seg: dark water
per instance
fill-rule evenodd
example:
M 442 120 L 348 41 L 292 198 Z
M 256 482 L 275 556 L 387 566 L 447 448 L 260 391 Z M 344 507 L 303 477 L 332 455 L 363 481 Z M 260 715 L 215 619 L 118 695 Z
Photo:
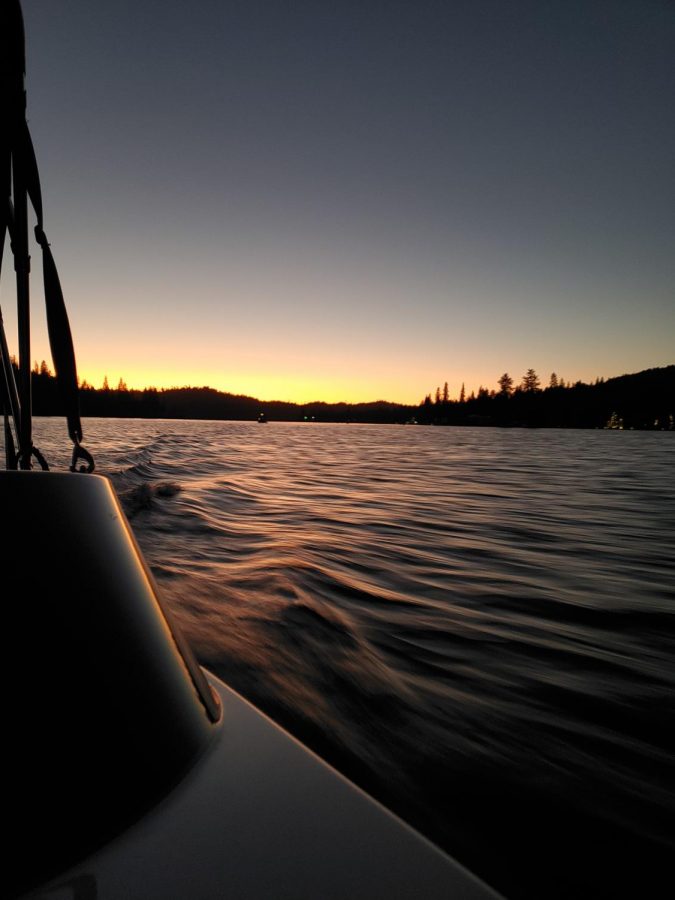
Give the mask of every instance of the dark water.
M 509 897 L 671 897 L 675 807 L 675 663 L 675 434 L 649 433 L 111 420 L 87 420 L 84 427 L 100 471 L 111 475 L 163 594 L 184 627 L 201 661 Z M 62 422 L 37 422 L 42 449 L 65 461 Z

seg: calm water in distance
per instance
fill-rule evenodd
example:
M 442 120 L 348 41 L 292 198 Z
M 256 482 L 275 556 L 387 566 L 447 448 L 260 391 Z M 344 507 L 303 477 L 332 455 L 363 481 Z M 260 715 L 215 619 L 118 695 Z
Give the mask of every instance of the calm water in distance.
M 658 877 L 672 862 L 674 790 L 675 435 L 670 433 L 88 419 L 84 422 L 86 445 L 96 455 L 98 472 L 111 476 L 166 601 L 178 616 L 199 660 L 509 897 L 566 897 L 671 896 Z M 67 466 L 66 426 L 59 420 L 38 420 L 36 443 L 60 469 Z

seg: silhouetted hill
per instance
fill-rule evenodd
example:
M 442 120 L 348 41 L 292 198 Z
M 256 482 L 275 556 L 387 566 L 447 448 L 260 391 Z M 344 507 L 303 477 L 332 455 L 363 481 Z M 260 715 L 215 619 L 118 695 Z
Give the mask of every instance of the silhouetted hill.
M 505 427 L 565 427 L 588 428 L 618 427 L 640 429 L 672 429 L 675 415 L 675 364 L 587 384 L 555 385 L 543 389 L 518 387 L 505 393 L 480 389 L 477 396 L 462 400 L 443 400 L 439 390 L 434 402 L 429 395 L 418 407 L 382 401 L 355 404 L 316 402 L 301 404 L 279 401 L 264 402 L 252 397 L 221 392 L 209 387 L 129 390 L 121 383 L 117 389 L 96 389 L 84 384 L 80 390 L 82 416 L 157 418 L 255 420 L 262 411 L 269 420 L 377 423 L 404 423 L 414 418 L 421 424 L 450 425 L 495 425 Z M 57 382 L 44 364 L 32 374 L 35 415 L 61 415 Z

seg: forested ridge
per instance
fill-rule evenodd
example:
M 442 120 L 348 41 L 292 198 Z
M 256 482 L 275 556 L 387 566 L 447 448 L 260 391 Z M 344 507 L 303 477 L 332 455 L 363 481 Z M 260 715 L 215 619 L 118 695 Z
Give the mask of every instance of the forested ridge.
M 83 381 L 79 390 L 82 416 L 158 418 L 255 420 L 262 412 L 271 421 L 302 421 L 396 423 L 416 423 L 426 425 L 488 425 L 518 427 L 559 427 L 675 430 L 675 364 L 608 379 L 598 379 L 592 384 L 566 382 L 553 373 L 543 387 L 536 371 L 529 369 L 518 384 L 507 372 L 499 378 L 494 389 L 483 387 L 467 396 L 463 387 L 458 397 L 451 398 L 446 384 L 427 395 L 417 406 L 385 401 L 352 404 L 316 402 L 302 404 L 280 401 L 261 401 L 257 398 L 223 392 L 207 387 L 190 387 L 129 389 L 122 379 L 111 389 L 106 378 L 103 387 L 97 389 Z M 57 382 L 45 362 L 33 369 L 33 407 L 35 415 L 60 415 L 62 411 Z

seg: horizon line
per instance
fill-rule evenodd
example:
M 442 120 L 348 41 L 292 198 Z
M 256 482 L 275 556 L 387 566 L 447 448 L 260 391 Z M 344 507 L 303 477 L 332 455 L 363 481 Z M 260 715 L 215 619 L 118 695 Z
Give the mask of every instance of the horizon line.
M 324 400 L 317 398 L 305 401 L 275 398 L 276 399 L 265 399 L 249 394 L 214 387 L 207 384 L 176 384 L 161 386 L 147 384 L 142 387 L 128 385 L 124 378 L 121 376 L 116 386 L 107 385 L 110 391 L 120 390 L 120 384 L 125 386 L 121 390 L 140 391 L 154 390 L 160 392 L 187 390 L 206 390 L 221 394 L 244 398 L 262 404 L 288 404 L 296 406 L 308 406 L 314 404 L 355 406 L 362 405 L 384 404 L 405 407 L 414 407 L 422 405 L 427 396 L 432 396 L 441 386 L 425 392 L 418 402 L 406 402 L 381 398 L 376 399 L 351 401 L 345 400 Z M 574 381 L 570 379 L 565 381 L 565 387 L 572 387 L 578 384 L 592 385 L 656 369 L 666 369 L 675 366 L 675 362 L 660 366 L 650 366 L 635 372 L 623 372 L 619 375 L 605 376 L 598 376 L 588 383 L 578 379 Z M 101 387 L 97 387 L 86 378 L 78 378 L 78 387 L 98 391 L 106 390 L 105 384 L 108 379 L 105 375 Z M 479 388 L 466 391 L 467 400 L 471 394 L 476 395 L 481 388 L 488 390 L 482 383 Z M 451 402 L 460 402 L 460 398 L 449 398 Z M 545 390 L 549 385 L 544 385 L 540 390 Z M 38 366 L 36 361 L 33 372 Z M 519 381 L 515 386 L 521 386 Z M 53 375 L 50 369 L 48 374 Z

